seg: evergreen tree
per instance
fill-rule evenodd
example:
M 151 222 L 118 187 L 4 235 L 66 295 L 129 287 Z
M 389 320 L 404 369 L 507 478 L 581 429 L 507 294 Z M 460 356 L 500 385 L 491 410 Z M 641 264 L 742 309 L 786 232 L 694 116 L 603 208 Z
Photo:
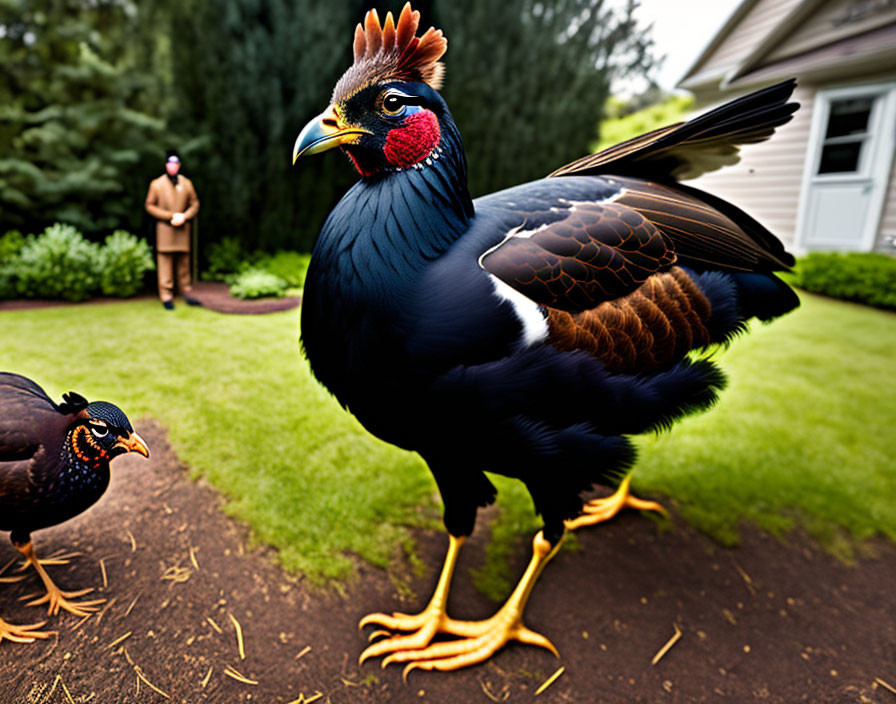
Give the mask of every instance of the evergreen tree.
M 142 32 L 136 9 L 130 2 L 110 0 L 87 3 L 77 0 L 1 0 L 0 5 L 0 232 L 13 228 L 34 232 L 55 221 L 67 222 L 88 233 L 122 228 L 139 229 L 146 186 L 142 174 L 146 165 L 159 156 L 158 137 L 164 124 L 158 114 L 149 113 L 155 84 L 151 73 L 133 71 L 134 51 L 130 41 Z
M 630 0 L 624 6 L 599 0 L 506 0 L 502 2 L 482 2 L 475 0 L 437 1 L 435 10 L 449 40 L 444 94 L 467 145 L 471 193 L 473 197 L 543 176 L 590 151 L 589 146 L 613 81 L 632 72 L 647 72 L 653 63 L 649 35 L 637 27 L 632 15 L 637 3 Z
M 331 88 L 351 57 L 351 26 L 346 8 L 338 3 L 323 3 L 307 0 L 185 0 L 172 18 L 173 86 L 176 100 L 173 123 L 183 137 L 181 148 L 184 170 L 194 180 L 202 205 L 201 217 L 203 242 L 236 236 L 247 248 L 309 250 L 324 218 L 352 178 L 339 158 L 325 160 L 316 168 L 291 168 L 292 145 L 303 124 L 325 108 Z

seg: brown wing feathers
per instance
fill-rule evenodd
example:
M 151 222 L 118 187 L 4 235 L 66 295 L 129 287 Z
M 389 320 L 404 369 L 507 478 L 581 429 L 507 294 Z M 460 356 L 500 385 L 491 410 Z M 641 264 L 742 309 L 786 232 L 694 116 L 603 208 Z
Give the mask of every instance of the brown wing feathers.
M 635 290 L 653 274 L 668 268 L 676 259 L 671 244 L 651 222 L 633 209 L 613 202 L 587 202 L 573 204 L 567 217 L 535 231 L 516 231 L 482 257 L 481 264 L 485 269 L 539 304 L 575 312 L 592 308 L 603 301 L 623 296 Z
M 671 186 L 636 179 L 618 178 L 624 190 L 616 199 L 616 203 L 632 208 L 662 231 L 672 242 L 681 262 L 693 265 L 698 262 L 740 270 L 781 270 L 793 265 L 793 258 L 783 248 L 780 242 L 762 226 L 738 208 L 705 193 L 679 185 Z
M 787 102 L 795 86 L 795 80 L 788 80 L 733 101 L 687 122 L 669 126 L 627 141 L 598 153 L 583 157 L 553 172 L 550 176 L 601 174 L 627 175 L 662 181 L 688 179 L 737 161 L 739 145 L 766 140 L 775 129 L 789 121 L 798 104 Z
M 711 195 L 677 183 L 677 179 L 693 177 L 738 160 L 739 145 L 764 141 L 781 125 L 789 121 L 798 104 L 787 102 L 795 86 L 795 81 L 789 80 L 740 98 L 685 123 L 671 125 L 578 160 L 554 172 L 551 176 L 613 174 L 625 188 L 616 202 L 634 209 L 656 226 L 671 240 L 681 263 L 692 265 L 706 264 L 734 269 L 772 271 L 786 269 L 794 264 L 793 257 L 785 251 L 781 242 L 755 220 L 735 206 Z
M 682 359 L 689 350 L 709 345 L 711 340 L 707 325 L 711 312 L 709 302 L 690 277 L 680 267 L 673 267 L 670 271 L 655 275 L 634 292 L 620 299 L 603 303 L 591 310 L 573 314 L 556 309 L 547 309 L 550 341 L 561 350 L 584 350 L 599 358 L 608 371 L 648 373 L 661 370 Z

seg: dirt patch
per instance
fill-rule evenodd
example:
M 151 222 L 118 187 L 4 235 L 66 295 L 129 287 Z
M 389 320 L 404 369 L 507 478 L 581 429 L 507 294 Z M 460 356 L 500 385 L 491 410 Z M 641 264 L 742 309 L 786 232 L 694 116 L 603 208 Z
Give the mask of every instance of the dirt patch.
M 876 555 L 853 566 L 843 565 L 798 536 L 786 544 L 751 530 L 738 550 L 721 549 L 683 525 L 659 534 L 655 523 L 633 513 L 580 535 L 581 550 L 558 554 L 534 590 L 526 624 L 550 637 L 561 653 L 560 661 L 544 650 L 513 644 L 486 664 L 456 673 L 413 673 L 404 685 L 399 665 L 382 671 L 377 662 L 355 664 L 366 640 L 356 627 L 361 616 L 373 610 L 420 610 L 436 579 L 446 540 L 440 533 L 421 533 L 420 548 L 428 576 L 410 583 L 416 594 L 403 603 L 385 572 L 364 565 L 343 595 L 319 592 L 284 573 L 268 550 L 245 550 L 247 530 L 224 515 L 220 496 L 204 482 L 189 482 L 160 425 L 144 420 L 137 427 L 152 449 L 151 460 L 131 457 L 115 461 L 111 490 L 94 508 L 70 522 L 34 535 L 39 554 L 75 549 L 85 554 L 66 566 L 49 568 L 64 589 L 98 586 L 97 594 L 107 599 L 102 611 L 83 622 L 68 614 L 50 620 L 59 637 L 26 645 L 0 644 L 0 702 L 17 704 L 243 702 L 435 702 L 532 701 L 537 687 L 562 666 L 566 671 L 536 699 L 540 702 L 705 702 L 724 697 L 735 702 L 896 702 L 896 697 L 875 679 L 896 686 L 896 547 L 880 543 Z M 486 537 L 480 529 L 463 551 L 448 610 L 459 618 L 483 618 L 496 607 L 473 590 L 467 571 L 481 561 Z M 17 601 L 37 587 L 33 575 L 26 582 L 0 586 L 0 615 L 16 624 L 38 620 L 44 612 Z M 683 636 L 654 667 L 649 662 L 673 634 L 676 623 Z M 6 542 L 0 545 L 0 566 L 16 554 Z M 242 633 L 245 658 L 240 656 L 236 622 Z M 520 547 L 518 569 L 528 559 L 527 548 Z M 235 672 L 258 684 L 238 681 Z
M 227 284 L 218 282 L 199 282 L 194 287 L 194 295 L 205 307 L 218 312 L 232 314 L 260 314 L 276 312 L 293 309 L 301 303 L 301 297 L 269 298 L 265 299 L 245 300 L 236 298 L 231 295 Z
M 199 282 L 194 285 L 193 295 L 208 309 L 227 314 L 262 314 L 283 311 L 297 307 L 301 301 L 300 297 L 271 298 L 250 300 L 237 299 L 231 295 L 227 284 L 219 282 Z M 128 299 L 100 297 L 83 302 L 71 302 L 56 300 L 34 299 L 21 299 L 0 301 L 0 311 L 13 310 L 23 310 L 61 306 L 73 306 L 99 304 L 120 303 L 126 300 L 158 300 L 155 295 L 146 294 Z M 181 298 L 177 298 L 174 305 L 186 305 Z

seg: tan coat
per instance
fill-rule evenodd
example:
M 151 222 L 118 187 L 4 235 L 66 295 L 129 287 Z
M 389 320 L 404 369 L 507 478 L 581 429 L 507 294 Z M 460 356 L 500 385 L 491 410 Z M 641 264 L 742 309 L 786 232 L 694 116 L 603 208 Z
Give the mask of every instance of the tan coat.
M 158 252 L 189 252 L 191 248 L 190 230 L 191 226 L 190 222 L 199 210 L 199 200 L 191 181 L 179 174 L 176 188 L 165 174 L 151 181 L 145 204 L 147 212 L 157 220 L 156 229 L 157 240 L 156 247 Z M 176 211 L 184 213 L 186 220 L 182 226 L 176 228 L 170 224 L 170 219 Z

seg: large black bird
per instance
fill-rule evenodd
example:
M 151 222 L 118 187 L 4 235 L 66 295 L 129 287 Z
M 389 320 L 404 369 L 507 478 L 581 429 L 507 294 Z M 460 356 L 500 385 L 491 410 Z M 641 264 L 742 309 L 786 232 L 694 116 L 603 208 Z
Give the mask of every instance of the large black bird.
M 64 394 L 62 404 L 56 404 L 36 383 L 20 375 L 0 371 L 0 530 L 9 531 L 11 541 L 41 578 L 47 593 L 28 605 L 48 604 L 48 614 L 55 615 L 60 608 L 77 615 L 87 615 L 100 601 L 71 601 L 88 593 L 91 589 L 69 592 L 62 591 L 53 583 L 34 551 L 30 536 L 31 532 L 64 522 L 89 508 L 102 496 L 110 482 L 109 464 L 112 459 L 129 451 L 148 457 L 148 449 L 123 412 L 115 405 L 101 401 L 89 402 L 77 393 Z M 19 642 L 26 642 L 48 634 L 37 630 L 44 623 L 17 626 L 0 621 L 0 637 Z
M 305 285 L 300 336 L 313 373 L 374 435 L 424 457 L 440 488 L 450 542 L 443 570 L 429 605 L 418 615 L 371 614 L 360 622 L 411 633 L 375 642 L 360 659 L 383 655 L 418 668 L 449 670 L 484 660 L 511 639 L 555 649 L 546 638 L 522 626 L 522 613 L 533 585 L 568 530 L 606 520 L 625 506 L 660 509 L 628 495 L 628 480 L 619 481 L 636 457 L 628 436 L 671 425 L 679 416 L 710 406 L 726 380 L 714 362 L 688 354 L 729 341 L 753 316 L 767 321 L 798 306 L 797 296 L 773 272 L 787 269 L 795 261 L 763 226 L 732 204 L 677 182 L 738 159 L 738 145 L 765 140 L 794 113 L 792 80 L 736 100 L 691 121 L 654 131 L 563 167 L 548 177 L 473 200 L 468 193 L 465 156 L 460 134 L 439 92 L 446 41 L 438 29 L 416 36 L 420 16 L 406 5 L 396 23 L 390 13 L 382 25 L 373 10 L 354 34 L 354 63 L 337 83 L 328 109 L 308 124 L 297 138 L 292 159 L 341 146 L 362 176 L 331 212 L 315 245 Z M 533 541 L 533 558 L 514 592 L 492 619 L 462 623 L 445 615 L 446 597 L 459 548 L 473 529 L 477 510 L 496 498 L 486 470 L 523 480 L 545 525 Z M 595 484 L 620 484 L 613 497 L 584 503 L 580 494 Z M 438 632 L 458 638 L 433 643 Z

